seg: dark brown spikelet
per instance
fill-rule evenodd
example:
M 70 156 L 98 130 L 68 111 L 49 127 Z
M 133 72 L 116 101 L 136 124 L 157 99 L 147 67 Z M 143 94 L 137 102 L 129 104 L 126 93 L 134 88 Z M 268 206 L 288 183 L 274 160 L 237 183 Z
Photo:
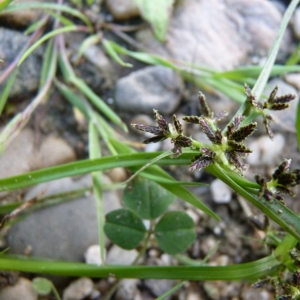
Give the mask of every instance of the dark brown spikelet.
M 270 281 L 270 279 L 268 278 L 263 280 L 261 279 L 260 279 L 256 282 L 253 284 L 252 283 L 252 288 L 260 288 L 269 283 Z
M 220 129 L 218 129 L 215 131 L 215 135 L 214 142 L 216 144 L 220 144 L 221 146 L 222 142 L 222 134 Z
M 171 142 L 174 143 L 173 154 L 172 156 L 171 154 L 171 158 L 175 158 L 182 154 L 182 147 L 188 147 L 192 144 L 192 140 L 189 138 L 182 135 L 178 135 L 177 137 L 172 139 Z
M 157 135 L 159 136 L 155 136 L 150 138 L 143 141 L 143 145 L 144 144 L 156 143 L 164 140 L 168 138 L 167 136 L 161 135 Z
M 295 186 L 300 184 L 300 170 L 298 169 L 297 169 L 292 172 L 292 173 L 296 174 L 296 178 L 294 184 L 293 182 L 292 186 Z
M 228 111 L 227 110 L 223 110 L 217 114 L 214 118 L 214 120 L 219 121 L 221 120 L 228 115 Z
M 298 271 L 296 271 L 293 275 L 293 282 L 295 286 L 299 289 L 300 289 L 300 272 Z
M 291 172 L 292 173 L 284 173 L 279 175 L 277 180 L 278 184 L 285 186 L 292 186 L 295 182 L 297 177 L 296 174 Z
M 294 192 L 293 192 L 286 187 L 285 187 L 278 185 L 277 184 L 276 188 L 278 191 L 279 192 L 289 195 L 292 197 L 296 197 L 295 196 Z
M 228 161 L 233 165 L 240 171 L 245 170 L 247 167 L 247 165 L 242 164 L 238 159 L 238 154 L 234 151 L 225 151 L 225 155 Z
M 274 136 L 273 131 L 271 129 L 270 124 L 273 119 L 270 115 L 265 115 L 263 123 L 264 123 L 267 133 L 271 140 L 272 139 L 273 141 Z
M 157 110 L 153 110 L 154 112 L 155 118 L 158 124 L 158 126 L 162 132 L 166 134 L 170 132 L 169 131 L 168 125 L 166 121 L 163 117 L 163 116 L 159 114 Z
M 181 135 L 183 132 L 183 130 L 182 125 L 174 113 L 173 118 L 173 120 L 175 128 L 177 132 L 177 133 Z
M 253 107 L 257 107 L 258 106 L 258 102 L 256 101 L 255 97 L 252 93 L 250 87 L 246 84 L 244 84 L 244 89 L 247 96 L 247 100 L 250 102 Z
M 228 146 L 232 149 L 229 149 L 236 152 L 247 153 L 252 153 L 252 150 L 251 150 L 244 145 L 236 142 L 232 140 L 229 140 L 228 142 Z
M 256 122 L 252 122 L 254 123 L 249 123 L 249 124 L 242 127 L 232 132 L 230 138 L 235 141 L 237 142 L 241 142 L 251 135 L 252 135 L 255 130 L 256 130 L 257 124 Z
M 216 154 L 208 148 L 204 147 L 199 150 L 203 153 L 203 155 L 210 157 L 213 157 L 211 158 L 215 157 Z
M 199 98 L 197 99 L 199 99 L 200 111 L 201 115 L 202 115 L 208 118 L 211 118 L 212 114 L 210 109 L 207 103 L 206 98 L 203 93 L 200 92 L 199 94 Z
M 267 101 L 269 103 L 273 103 L 276 97 L 277 92 L 278 90 L 278 86 L 275 86 L 275 87 L 270 94 L 270 95 Z
M 180 135 L 178 136 L 174 139 L 173 140 L 174 144 L 178 147 L 187 147 L 191 146 L 192 142 L 192 140 L 190 138 Z
M 261 186 L 265 185 L 266 183 L 265 179 L 259 175 L 255 175 L 254 178 L 257 184 L 259 184 Z
M 240 124 L 244 118 L 242 115 L 239 115 L 235 117 L 231 123 L 227 126 L 227 130 L 226 135 L 228 138 L 231 138 L 232 133 L 237 130 Z
M 189 123 L 200 124 L 200 117 L 196 116 L 184 116 L 182 119 L 187 122 Z
M 292 94 L 284 94 L 286 95 L 279 96 L 274 99 L 273 103 L 287 103 L 295 99 L 296 97 L 296 95 Z
M 204 169 L 205 168 L 214 162 L 212 157 L 205 156 L 201 154 L 196 156 L 195 156 L 191 163 L 190 168 L 191 171 Z
M 207 121 L 205 117 L 201 117 L 200 120 L 200 125 L 201 129 L 206 135 L 210 141 L 214 143 L 215 139 L 215 135 L 214 131 Z
M 141 131 L 152 133 L 152 134 L 156 134 L 156 135 L 161 133 L 161 131 L 159 127 L 155 126 L 151 126 L 140 124 L 131 124 L 131 126 Z
M 273 179 L 276 180 L 278 179 L 280 175 L 281 175 L 287 171 L 288 171 L 291 164 L 291 159 L 284 159 L 284 161 L 279 165 L 277 167 L 273 173 L 272 176 Z
M 273 103 L 267 106 L 268 109 L 277 111 L 279 110 L 283 110 L 289 107 L 289 104 L 287 103 Z

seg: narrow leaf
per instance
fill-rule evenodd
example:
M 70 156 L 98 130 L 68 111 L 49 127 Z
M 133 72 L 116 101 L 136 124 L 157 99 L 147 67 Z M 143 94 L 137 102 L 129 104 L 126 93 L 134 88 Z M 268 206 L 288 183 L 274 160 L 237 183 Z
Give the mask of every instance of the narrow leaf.
M 109 41 L 105 39 L 102 42 L 102 44 L 107 53 L 111 56 L 112 60 L 113 59 L 122 66 L 132 68 L 133 66 L 132 64 L 124 62 L 120 57 L 116 51 L 115 50 L 110 41 Z
M 138 6 L 141 13 L 144 19 L 148 21 L 151 25 L 154 32 L 155 37 L 160 41 L 165 41 L 169 20 L 174 0 L 153 0 L 149 1 L 145 0 L 133 0 Z
M 25 52 L 20 59 L 18 63 L 18 66 L 20 66 L 29 55 L 39 46 L 48 39 L 54 36 L 65 32 L 69 32 L 78 30 L 77 26 L 66 26 L 68 27 L 64 27 L 57 29 L 56 29 L 48 33 L 41 38 L 36 42 L 28 49 Z
M 104 214 L 102 194 L 102 171 L 92 172 L 93 187 L 94 199 L 95 197 L 97 211 L 98 225 L 99 240 L 101 261 L 104 266 L 105 260 L 105 251 L 104 228 Z M 89 121 L 89 155 L 91 159 L 96 159 L 101 157 L 100 141 L 99 141 L 97 129 L 92 121 Z

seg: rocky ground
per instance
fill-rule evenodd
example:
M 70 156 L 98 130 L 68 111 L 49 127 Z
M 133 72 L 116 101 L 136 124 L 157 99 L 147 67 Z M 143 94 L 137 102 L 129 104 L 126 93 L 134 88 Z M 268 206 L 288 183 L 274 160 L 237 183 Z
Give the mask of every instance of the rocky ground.
M 157 42 L 148 26 L 138 30 L 130 37 L 151 52 L 180 61 L 205 65 L 222 71 L 249 64 L 262 64 L 265 60 L 286 7 L 284 1 L 246 0 L 217 0 L 207 1 L 195 0 L 185 1 L 181 0 L 176 2 L 169 26 L 166 44 Z M 175 71 L 161 66 L 148 66 L 128 58 L 125 60 L 134 63 L 134 69 L 124 69 L 110 59 L 99 44 L 86 49 L 82 60 L 73 64 L 77 74 L 119 114 L 127 125 L 135 123 L 153 124 L 153 107 L 170 120 L 174 112 L 179 118 L 187 114 L 198 114 L 197 89 L 193 84 L 193 80 L 186 82 Z M 253 214 L 262 219 L 262 215 L 225 185 L 204 171 L 192 173 L 185 167 L 167 168 L 179 180 L 193 180 L 210 183 L 209 187 L 198 187 L 191 190 L 223 220 L 218 222 L 178 199 L 171 208 L 184 209 L 192 218 L 196 226 L 197 240 L 186 253 L 193 259 L 203 259 L 214 246 L 216 251 L 209 261 L 211 265 L 224 265 L 252 261 L 262 257 L 270 252 L 269 248 L 253 240 L 263 237 L 264 233 L 253 228 L 247 218 Z M 28 217 L 13 225 L 0 240 L 0 250 L 9 247 L 10 253 L 23 254 L 55 259 L 74 261 L 97 262 L 98 247 L 97 217 L 93 195 L 88 191 L 81 198 L 33 212 Z M 26 128 L 17 136 L 0 157 L 0 178 L 11 176 L 88 157 L 88 126 L 76 117 L 72 108 L 58 92 L 53 89 L 48 102 L 39 106 Z M 251 169 L 244 175 L 251 179 L 256 173 L 270 175 L 275 165 L 285 158 L 292 158 L 294 168 L 299 168 L 300 162 L 294 127 L 297 101 L 293 101 L 290 110 L 275 114 L 276 122 L 273 126 L 275 134 L 273 143 L 265 133 L 262 125 L 247 145 L 255 152 L 247 158 Z M 205 300 L 228 299 L 232 300 L 273 299 L 272 288 L 254 289 L 247 282 L 188 282 L 170 299 Z M 22 65 L 0 123 L 2 127 L 18 112 L 23 110 L 35 94 L 39 85 L 40 68 L 45 48 L 41 45 Z M 25 11 L 20 15 L 0 16 L 0 58 L 5 62 L 0 65 L 0 79 L 7 66 L 17 55 L 29 38 L 23 29 L 43 15 Z M 102 299 L 114 284 L 114 279 L 93 280 L 89 278 L 72 279 L 52 277 L 53 282 L 63 294 L 63 300 Z M 171 288 L 177 282 L 165 280 L 142 280 L 130 279 L 121 281 L 113 299 L 154 299 Z M 30 199 L 46 189 L 46 195 L 92 186 L 89 174 L 79 178 L 67 178 L 39 185 L 27 190 L 0 194 L 0 200 L 4 203 L 17 199 Z M 130 0 L 105 0 L 98 17 L 123 25 L 138 24 L 142 22 L 137 9 Z M 0 290 L 0 300 L 19 299 L 29 300 L 54 299 L 50 297 L 38 297 L 32 288 L 29 274 L 9 274 L 11 283 Z M 300 38 L 300 9 L 299 7 L 284 37 L 277 62 L 282 64 L 295 48 Z M 300 74 L 295 73 L 271 80 L 268 85 L 269 89 L 278 84 L 279 94 L 291 93 L 299 95 L 300 85 Z M 107 239 L 107 264 L 130 264 L 138 254 L 136 250 L 126 251 L 114 245 Z M 208 101 L 215 112 L 227 109 L 231 116 L 240 105 L 217 92 L 205 91 Z M 148 250 L 143 262 L 150 265 L 178 265 L 177 259 L 164 253 L 153 244 Z M 103 196 L 105 213 L 120 207 L 122 191 L 106 190 Z M 80 33 L 66 34 L 66 40 L 71 61 L 85 35 Z M 127 177 L 126 169 L 115 169 L 105 173 L 103 180 L 105 184 L 124 181 Z M 147 145 L 142 151 L 168 150 L 170 145 L 166 142 Z M 141 142 L 145 137 L 131 129 L 125 140 Z M 196 139 L 205 139 L 195 126 L 186 126 L 186 131 Z M 300 203 L 289 198 L 286 205 L 299 212 Z M 120 38 L 109 33 L 111 38 L 120 43 Z M 0 278 L 8 278 L 8 274 L 0 273 Z M 0 92 L 6 85 L 0 84 Z

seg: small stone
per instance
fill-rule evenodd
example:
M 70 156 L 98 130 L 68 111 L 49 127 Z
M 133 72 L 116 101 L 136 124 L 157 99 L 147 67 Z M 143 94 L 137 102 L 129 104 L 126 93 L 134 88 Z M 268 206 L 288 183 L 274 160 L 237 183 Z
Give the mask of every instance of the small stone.
M 167 280 L 163 279 L 159 280 L 153 279 L 149 279 L 144 281 L 145 285 L 149 288 L 154 295 L 158 297 L 172 288 L 174 284 L 174 280 Z M 164 299 L 169 299 L 172 297 L 170 296 L 169 296 Z
M 277 163 L 279 159 L 282 154 L 285 143 L 285 137 L 281 134 L 276 134 L 272 140 L 266 135 L 254 140 L 249 144 L 249 148 L 253 151 L 247 158 L 247 163 L 251 165 L 263 165 L 272 166 Z
M 266 56 L 276 35 L 277 29 L 282 18 L 280 11 L 268 1 L 262 0 L 241 0 L 223 1 L 215 0 L 205 1 L 191 0 L 187 1 L 181 0 L 176 2 L 169 24 L 166 38 L 167 42 L 163 44 L 157 41 L 150 29 L 145 29 L 141 30 L 136 34 L 136 38 L 155 54 L 159 54 L 180 61 L 188 62 L 194 65 L 203 65 L 217 68 L 219 70 L 230 69 L 248 63 L 251 56 L 256 55 L 262 57 Z M 282 44 L 288 46 L 287 39 L 285 34 L 285 40 Z M 218 20 L 218 26 L 215 26 L 215 20 Z
M 93 282 L 90 278 L 84 277 L 73 282 L 64 290 L 63 295 L 63 300 L 82 300 L 92 294 L 93 290 Z
M 144 150 L 146 152 L 151 152 L 149 153 L 159 151 L 162 145 L 162 143 L 160 142 L 156 143 L 147 144 Z M 170 149 L 171 148 L 167 149 L 170 150 Z
M 131 265 L 138 255 L 138 251 L 134 249 L 132 250 L 125 250 L 115 245 L 113 245 L 109 251 L 107 255 L 107 259 L 106 263 L 110 265 Z
M 34 146 L 34 140 L 35 138 L 34 133 L 30 128 L 26 128 L 20 132 L 7 147 L 0 157 L 0 178 L 3 178 L 17 175 L 38 169 L 52 166 L 68 162 L 75 160 L 76 156 L 72 148 L 61 138 L 53 136 L 47 136 L 42 139 L 41 145 L 37 150 Z
M 103 262 L 101 260 L 100 246 L 98 245 L 91 245 L 86 251 L 84 254 L 85 262 L 88 264 L 99 265 L 97 266 L 103 265 Z
M 170 114 L 178 107 L 183 91 L 183 82 L 178 73 L 168 68 L 160 66 L 151 66 L 140 70 L 133 72 L 117 81 L 115 92 L 115 101 L 117 108 L 128 112 L 139 113 L 145 113 L 149 114 L 153 113 L 153 109 L 157 110 L 162 114 Z
M 37 300 L 38 296 L 34 289 L 33 289 L 31 281 L 27 279 L 23 278 L 19 278 L 19 279 L 15 285 L 11 286 L 7 286 L 0 290 L 0 300 L 17 300 L 21 299 L 28 300 Z
M 14 82 L 13 87 L 10 92 L 10 98 L 15 97 L 19 97 L 19 99 L 23 99 L 27 96 L 33 92 L 35 92 L 39 85 L 40 75 L 42 62 L 42 58 L 44 46 L 40 46 L 32 53 L 27 58 L 22 64 L 19 69 L 18 74 Z M 0 77 L 6 68 L 16 57 L 20 52 L 29 39 L 29 36 L 26 36 L 20 32 L 2 27 L 0 29 L 0 37 L 1 43 L 0 56 L 3 61 L 0 65 Z M 0 85 L 0 94 L 2 94 L 6 84 L 4 83 Z M 21 15 L 24 11 L 20 11 Z
M 116 168 L 114 168 L 108 171 L 107 174 L 111 180 L 113 182 L 120 183 L 125 181 L 128 177 L 128 175 L 125 169 L 120 167 Z
M 6 13 L 1 13 L 0 18 L 1 23 L 4 24 L 8 25 L 9 27 L 18 28 L 23 28 L 28 26 L 35 22 L 40 21 L 44 14 L 44 11 L 40 9 L 24 9 L 20 10 Z M 15 0 L 14 3 L 15 5 L 22 4 L 30 3 L 33 1 L 29 0 Z M 40 3 L 43 3 L 43 0 L 38 0 L 34 2 Z M 55 2 L 51 0 L 50 0 L 49 2 Z
M 241 299 L 246 300 L 258 300 L 256 299 L 264 300 L 268 300 L 273 298 L 271 294 L 268 291 L 259 289 L 255 289 L 250 287 L 247 287 L 243 289 L 241 295 Z
M 111 13 L 115 20 L 126 20 L 130 18 L 139 16 L 139 10 L 137 6 L 134 1 L 135 0 L 106 0 L 106 4 L 109 11 Z
M 64 140 L 59 137 L 50 135 L 45 138 L 42 143 L 38 151 L 33 151 L 29 163 L 32 170 L 44 168 L 48 168 L 48 167 L 73 161 L 76 159 L 76 155 L 74 151 Z
M 110 61 L 101 48 L 95 45 L 90 45 L 84 52 L 84 56 L 89 62 L 97 67 L 102 73 L 106 73 L 108 75 L 112 76 L 114 72 L 113 73 L 112 65 Z
M 87 194 L 75 200 L 65 202 L 58 205 L 49 206 L 33 212 L 28 217 L 13 225 L 10 229 L 6 238 L 10 253 L 23 254 L 30 244 L 32 251 L 31 255 L 41 257 L 72 261 L 82 261 L 84 252 L 91 245 L 97 244 L 99 239 L 98 230 L 98 220 L 95 200 L 92 194 Z M 66 178 L 45 183 L 36 186 L 25 194 L 25 199 L 30 199 L 43 192 L 47 195 L 66 192 L 92 185 L 91 177 L 88 175 L 76 180 Z M 121 208 L 119 196 L 115 191 L 103 191 L 103 198 L 104 214 L 115 209 Z M 106 176 L 103 176 L 103 182 L 110 182 Z M 109 244 L 108 238 L 105 244 Z
M 195 225 L 199 222 L 200 218 L 200 217 L 193 209 L 189 209 L 187 210 L 186 211 L 186 212 L 192 219 Z
M 189 292 L 187 295 L 186 300 L 201 300 L 204 299 L 200 297 L 199 293 L 193 292 Z
M 116 299 L 121 300 L 131 300 L 135 298 L 135 297 L 139 292 L 137 286 L 139 282 L 139 280 L 135 279 L 125 279 L 121 281 L 120 286 L 116 294 Z
M 232 191 L 224 182 L 219 179 L 216 179 L 211 183 L 210 188 L 212 194 L 212 198 L 215 203 L 223 204 L 228 203 L 231 201 L 232 195 Z
M 289 84 L 294 87 L 299 91 L 300 89 L 300 73 L 288 73 L 290 74 L 285 74 L 284 77 L 285 81 Z M 294 99 L 293 101 L 295 101 Z

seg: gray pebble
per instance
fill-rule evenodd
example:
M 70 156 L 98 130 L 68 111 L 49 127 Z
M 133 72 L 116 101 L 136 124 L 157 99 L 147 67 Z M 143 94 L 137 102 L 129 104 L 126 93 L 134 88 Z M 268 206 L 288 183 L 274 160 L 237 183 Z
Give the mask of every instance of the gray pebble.
M 0 300 L 22 300 L 20 299 L 29 300 L 35 300 L 39 299 L 37 294 L 34 290 L 32 286 L 32 282 L 27 279 L 23 278 L 19 278 L 19 279 L 16 284 L 12 286 L 8 286 L 0 290 Z
M 88 296 L 92 294 L 93 290 L 93 282 L 90 278 L 84 277 L 74 281 L 64 290 L 63 295 L 63 300 L 82 300 L 86 298 Z
M 210 188 L 211 192 L 213 201 L 220 204 L 228 203 L 231 201 L 232 197 L 232 190 L 222 181 L 218 179 L 216 179 L 211 183 Z
M 157 110 L 162 114 L 170 114 L 178 107 L 183 90 L 183 82 L 179 75 L 174 71 L 168 68 L 159 66 L 151 66 L 132 73 L 118 80 L 116 85 L 115 94 L 115 99 L 116 107 L 125 111 L 136 113 L 146 113 L 148 114 L 153 113 L 153 109 Z

